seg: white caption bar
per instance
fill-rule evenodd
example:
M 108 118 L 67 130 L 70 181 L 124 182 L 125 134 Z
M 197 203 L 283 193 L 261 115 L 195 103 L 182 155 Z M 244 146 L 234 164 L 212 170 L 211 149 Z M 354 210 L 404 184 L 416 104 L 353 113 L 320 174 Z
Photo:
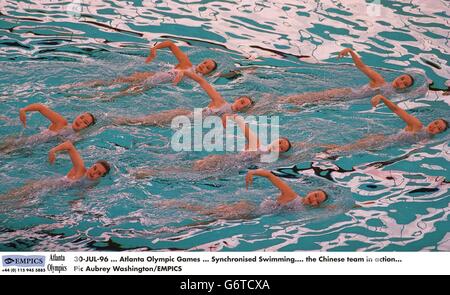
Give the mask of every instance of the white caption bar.
M 311 275 L 318 274 L 325 275 L 329 274 L 348 275 L 373 274 L 378 275 L 415 274 L 450 275 L 450 252 L 395 252 L 361 253 L 346 252 L 332 253 L 310 252 L 248 252 L 226 253 L 160 252 L 0 252 L 1 259 L 0 274 L 5 275 L 35 274 L 40 275 L 74 275 L 79 274 L 106 275 L 140 274 L 151 275 L 258 275 Z

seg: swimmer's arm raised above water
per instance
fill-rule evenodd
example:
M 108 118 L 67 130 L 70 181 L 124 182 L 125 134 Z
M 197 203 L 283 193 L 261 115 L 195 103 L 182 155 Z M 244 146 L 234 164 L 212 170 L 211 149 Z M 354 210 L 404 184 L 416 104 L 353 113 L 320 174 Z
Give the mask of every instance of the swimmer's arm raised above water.
M 37 104 L 31 104 L 24 108 L 21 108 L 19 112 L 20 112 L 20 119 L 24 127 L 26 127 L 26 113 L 28 112 L 32 112 L 37 111 L 39 112 L 49 120 L 53 123 L 49 126 L 49 130 L 56 131 L 64 127 L 68 124 L 66 119 L 58 113 L 52 110 L 46 106 L 45 105 L 36 103 Z
M 259 140 L 257 134 L 256 134 L 250 129 L 249 125 L 245 123 L 244 119 L 240 116 L 235 114 L 235 115 L 230 116 L 238 125 L 244 134 L 247 140 L 248 144 L 248 150 L 253 151 L 257 151 L 260 146 Z
M 176 68 L 188 68 L 192 67 L 192 64 L 189 59 L 187 55 L 177 46 L 171 41 L 164 41 L 151 48 L 150 53 L 151 54 L 147 57 L 146 62 L 147 63 L 151 62 L 156 56 L 156 51 L 159 49 L 166 48 L 168 47 L 172 52 L 177 59 L 179 63 Z
M 72 161 L 73 167 L 67 175 L 67 177 L 74 180 L 79 179 L 84 176 L 86 171 L 85 166 L 83 160 L 78 152 L 74 146 L 71 141 L 67 141 L 53 148 L 49 152 L 48 157 L 50 164 L 53 164 L 56 158 L 56 153 L 62 151 L 67 151 Z
M 212 103 L 209 105 L 214 107 L 219 108 L 226 103 L 226 102 L 220 94 L 202 77 L 190 71 L 184 71 L 184 75 L 185 75 L 195 81 L 203 88 L 210 98 Z
M 423 126 L 423 125 L 420 120 L 413 116 L 407 113 L 406 111 L 399 107 L 394 103 L 382 95 L 376 95 L 371 99 L 371 103 L 373 107 L 376 107 L 380 102 L 381 101 L 392 111 L 398 116 L 407 124 L 407 128 L 411 130 L 408 131 L 416 131 L 420 130 Z
M 246 188 L 253 183 L 253 176 L 257 176 L 264 177 L 271 181 L 273 185 L 277 187 L 280 191 L 281 195 L 279 199 L 283 199 L 288 201 L 293 199 L 297 197 L 297 193 L 291 189 L 291 187 L 286 183 L 278 177 L 271 173 L 270 171 L 262 169 L 258 169 L 256 170 L 252 170 L 247 173 L 246 178 Z
M 371 86 L 379 86 L 385 83 L 385 81 L 383 77 L 378 73 L 374 70 L 368 66 L 364 64 L 360 57 L 351 49 L 350 48 L 346 48 L 340 52 L 338 58 L 341 58 L 349 54 L 350 54 L 357 68 L 365 74 L 371 81 Z

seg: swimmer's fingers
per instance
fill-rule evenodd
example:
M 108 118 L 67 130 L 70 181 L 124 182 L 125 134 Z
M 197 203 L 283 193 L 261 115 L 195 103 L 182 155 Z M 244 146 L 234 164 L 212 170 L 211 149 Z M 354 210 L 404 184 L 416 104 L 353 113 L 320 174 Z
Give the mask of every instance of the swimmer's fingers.
M 151 56 L 151 55 L 147 57 L 145 61 L 145 63 L 150 63 L 155 57 L 156 56 Z
M 56 156 L 54 151 L 52 150 L 51 149 L 48 155 L 48 159 L 50 164 L 53 164 L 55 162 Z
M 351 53 L 351 49 L 347 48 L 343 49 L 340 53 L 339 52 L 338 59 L 344 57 L 349 54 L 350 51 Z
M 149 56 L 147 57 L 145 63 L 150 63 L 156 56 L 156 50 L 155 48 L 151 48 Z
M 227 115 L 224 115 L 221 117 L 223 128 L 226 128 L 227 124 L 226 125 Z
M 248 187 L 252 185 L 253 181 L 253 175 L 252 171 L 249 171 L 246 176 L 246 190 L 248 190 Z
M 22 123 L 24 127 L 25 129 L 26 127 L 26 112 L 22 109 L 20 109 L 20 120 Z
M 176 76 L 173 81 L 173 85 L 175 86 L 183 79 L 184 75 L 184 71 L 178 71 L 177 75 Z
M 379 100 L 375 100 L 377 99 L 375 97 L 371 99 L 371 104 L 373 107 L 377 107 L 378 103 L 379 105 Z
M 371 103 L 373 107 L 376 107 L 380 102 L 383 97 L 382 95 L 378 95 L 374 96 L 371 100 Z

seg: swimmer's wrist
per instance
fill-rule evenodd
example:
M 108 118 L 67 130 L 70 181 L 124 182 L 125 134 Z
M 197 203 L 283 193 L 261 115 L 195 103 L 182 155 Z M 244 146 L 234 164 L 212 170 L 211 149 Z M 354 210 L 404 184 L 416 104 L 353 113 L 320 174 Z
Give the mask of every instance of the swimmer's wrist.
M 64 150 L 70 150 L 68 151 L 75 149 L 75 148 L 71 141 L 66 141 L 57 146 L 52 149 L 55 153 L 56 152 Z

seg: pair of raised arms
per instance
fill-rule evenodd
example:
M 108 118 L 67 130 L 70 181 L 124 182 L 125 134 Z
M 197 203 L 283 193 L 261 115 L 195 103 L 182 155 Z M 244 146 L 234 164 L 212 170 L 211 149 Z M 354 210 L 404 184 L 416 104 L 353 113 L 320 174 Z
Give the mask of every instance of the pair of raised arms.
M 224 127 L 226 128 L 226 120 L 229 118 L 236 122 L 241 130 L 243 132 L 248 144 L 247 149 L 251 151 L 255 151 L 259 149 L 260 147 L 260 142 L 258 136 L 252 131 L 250 127 L 245 121 L 243 117 L 237 114 L 225 114 L 222 118 L 222 122 Z
M 372 104 L 375 108 L 382 100 L 385 105 L 402 119 L 407 125 L 407 131 L 416 131 L 420 130 L 423 126 L 421 122 L 415 117 L 409 114 L 385 97 L 381 95 L 376 95 L 378 96 L 373 97 L 371 101 Z M 350 48 L 346 48 L 339 53 L 338 58 L 341 58 L 349 54 L 350 54 L 357 68 L 365 74 L 370 80 L 370 86 L 375 87 L 381 86 L 386 83 L 383 77 L 378 73 L 368 66 L 364 64 L 358 55 Z
M 50 165 L 54 163 L 56 159 L 56 153 L 63 151 L 67 151 L 72 161 L 73 167 L 67 175 L 68 178 L 74 180 L 82 178 L 86 174 L 86 169 L 82 158 L 77 150 L 74 146 L 71 141 L 67 141 L 53 148 L 49 151 L 48 158 Z
M 387 107 L 404 121 L 407 125 L 406 130 L 408 131 L 415 132 L 420 131 L 423 127 L 423 125 L 421 121 L 415 117 L 409 114 L 404 110 L 394 103 L 382 95 L 376 95 L 371 99 L 371 103 L 373 107 L 375 107 L 382 101 Z
M 156 53 L 158 49 L 167 48 L 169 48 L 177 59 L 179 63 L 176 67 L 176 68 L 183 69 L 187 69 L 193 66 L 189 59 L 187 55 L 177 46 L 171 41 L 164 41 L 154 46 L 150 49 L 150 53 L 145 62 L 149 63 L 156 57 Z
M 338 59 L 348 55 L 349 54 L 350 54 L 357 68 L 367 76 L 370 80 L 370 86 L 373 87 L 378 87 L 383 85 L 386 83 L 384 78 L 378 73 L 374 70 L 365 64 L 363 62 L 359 56 L 351 49 L 349 48 L 345 48 L 339 53 L 338 58 Z
M 174 80 L 173 79 L 173 84 L 176 85 L 183 79 L 184 75 L 197 82 L 201 86 L 211 99 L 210 107 L 219 108 L 226 103 L 225 99 L 221 95 L 201 76 L 190 70 L 193 65 L 186 54 L 177 46 L 171 41 L 164 41 L 154 46 L 150 49 L 150 53 L 145 62 L 148 63 L 152 61 L 156 57 L 156 53 L 158 49 L 169 48 L 172 52 L 179 62 L 175 68 L 179 70 Z
M 247 174 L 245 179 L 246 181 L 246 188 L 248 191 L 248 187 L 253 184 L 253 177 L 256 176 L 264 177 L 268 179 L 272 184 L 280 190 L 281 194 L 280 199 L 290 200 L 294 199 L 299 195 L 294 191 L 292 190 L 290 186 L 278 177 L 271 173 L 270 171 L 262 169 L 258 169 L 256 170 L 250 170 Z
M 177 46 L 171 41 L 164 41 L 154 46 L 150 49 L 150 53 L 145 62 L 150 63 L 156 56 L 157 50 L 164 48 L 169 48 L 177 59 L 179 63 L 174 67 L 179 70 L 174 80 L 173 79 L 173 84 L 176 85 L 182 80 L 184 72 L 183 70 L 188 70 L 193 66 L 187 55 Z
M 48 128 L 49 130 L 54 131 L 58 131 L 67 126 L 68 124 L 67 120 L 61 115 L 58 113 L 52 110 L 43 104 L 35 103 L 36 104 L 31 104 L 24 108 L 21 108 L 19 112 L 19 116 L 22 123 L 25 128 L 26 126 L 26 113 L 28 112 L 32 112 L 36 111 L 39 112 L 49 120 L 51 121 L 51 125 Z

